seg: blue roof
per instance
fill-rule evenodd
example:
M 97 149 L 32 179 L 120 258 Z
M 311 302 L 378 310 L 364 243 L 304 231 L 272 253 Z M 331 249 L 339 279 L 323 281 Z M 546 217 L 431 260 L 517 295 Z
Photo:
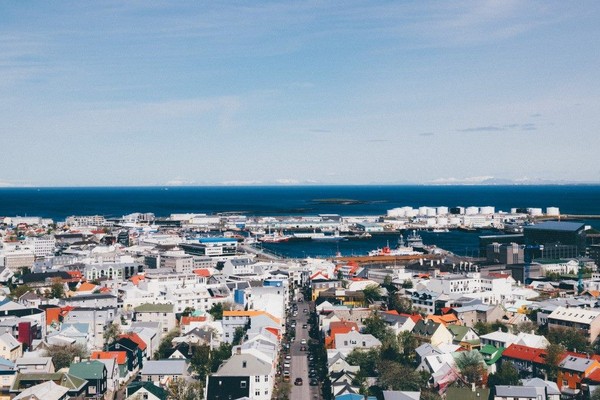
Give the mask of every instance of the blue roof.
M 525 226 L 525 230 L 553 230 L 560 231 L 575 232 L 583 228 L 586 224 L 579 222 L 566 222 L 552 221 L 548 221 L 535 225 Z
M 210 243 L 229 242 L 236 242 L 238 241 L 234 238 L 218 237 L 208 237 L 204 238 L 200 238 L 199 241 L 201 243 Z

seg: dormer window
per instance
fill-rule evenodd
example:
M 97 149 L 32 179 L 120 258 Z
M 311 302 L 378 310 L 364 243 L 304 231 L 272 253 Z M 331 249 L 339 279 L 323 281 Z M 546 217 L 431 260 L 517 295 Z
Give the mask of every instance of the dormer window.
M 247 367 L 247 363 L 248 362 L 244 361 L 242 363 L 242 368 L 246 368 Z

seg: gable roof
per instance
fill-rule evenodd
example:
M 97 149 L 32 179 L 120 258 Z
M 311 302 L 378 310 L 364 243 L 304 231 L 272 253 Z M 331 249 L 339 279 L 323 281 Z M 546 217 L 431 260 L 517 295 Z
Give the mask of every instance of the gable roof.
M 154 304 L 146 303 L 134 308 L 135 312 L 142 313 L 148 312 L 149 313 L 172 313 L 174 309 L 173 304 L 164 304 L 158 303 Z
M 72 363 L 69 368 L 69 374 L 84 379 L 88 380 L 92 379 L 100 379 L 104 378 L 104 371 L 106 368 L 104 364 L 100 362 L 95 360 L 76 363 Z
M 144 351 L 146 350 L 147 346 L 146 342 L 140 338 L 140 336 L 136 333 L 133 332 L 129 332 L 124 334 L 119 335 L 119 338 L 126 338 L 136 343 L 141 350 Z
M 133 382 L 127 386 L 127 393 L 128 397 L 130 397 L 141 389 L 143 389 L 147 391 L 159 399 L 163 400 L 167 400 L 168 396 L 168 392 L 164 389 L 156 385 L 152 382 Z
M 109 359 L 113 358 L 117 360 L 117 364 L 121 365 L 127 363 L 127 352 L 123 351 L 94 351 L 91 355 L 91 359 Z
M 541 349 L 533 348 L 526 346 L 513 344 L 506 348 L 502 354 L 502 356 L 506 358 L 510 358 L 542 364 L 545 363 L 545 359 L 546 353 L 545 349 Z
M 64 397 L 68 393 L 69 389 L 50 380 L 30 387 L 23 390 L 20 394 L 16 396 L 13 400 L 31 400 L 35 399 L 44 400 L 58 400 Z

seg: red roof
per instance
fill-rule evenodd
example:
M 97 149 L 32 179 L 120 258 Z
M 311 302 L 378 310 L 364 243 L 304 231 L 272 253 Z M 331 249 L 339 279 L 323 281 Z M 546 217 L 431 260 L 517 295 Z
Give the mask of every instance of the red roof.
M 412 319 L 415 323 L 419 322 L 422 318 L 419 314 L 413 314 L 401 313 L 400 316 L 404 316 Z
M 386 314 L 395 315 L 401 315 L 395 310 L 391 310 L 383 312 Z
M 130 332 L 130 333 L 123 334 L 118 337 L 121 338 L 127 338 L 135 342 L 142 351 L 146 350 L 147 346 L 144 340 L 143 340 L 135 333 Z
M 117 364 L 122 365 L 120 364 L 125 364 L 127 360 L 127 353 L 124 351 L 94 351 L 91 355 L 90 359 L 111 359 L 113 358 L 117 360 Z
M 211 274 L 210 270 L 206 269 L 197 269 L 192 272 L 195 272 L 193 273 L 202 277 L 210 277 L 211 275 Z
M 268 327 L 265 329 L 275 335 L 279 340 L 280 337 L 280 330 L 276 328 L 272 327 Z
M 541 349 L 515 344 L 511 344 L 502 354 L 503 357 L 511 358 L 521 360 L 543 364 L 545 363 L 545 359 L 546 353 L 545 349 Z
M 596 383 L 600 383 L 600 368 L 596 368 L 585 378 Z
M 181 325 L 188 325 L 192 322 L 203 322 L 207 320 L 208 319 L 204 316 L 183 316 L 181 319 Z
M 330 336 L 334 337 L 336 333 L 337 334 L 349 333 L 353 330 L 358 331 L 358 325 L 354 322 L 352 322 L 343 320 L 341 321 L 334 321 L 330 323 Z
M 494 278 L 507 278 L 511 276 L 510 274 L 495 272 L 491 272 L 493 273 L 489 273 L 488 276 Z

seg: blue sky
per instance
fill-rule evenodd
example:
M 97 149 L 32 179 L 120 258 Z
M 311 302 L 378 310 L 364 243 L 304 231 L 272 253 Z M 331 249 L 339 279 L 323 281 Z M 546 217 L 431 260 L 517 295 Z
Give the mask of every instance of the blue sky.
M 477 183 L 491 179 L 522 182 L 555 181 L 599 182 L 600 124 L 600 3 L 593 1 L 418 1 L 160 2 L 135 1 L 69 2 L 4 1 L 0 3 L 0 146 L 4 168 L 0 169 L 0 186 L 174 185 L 179 184 L 262 184 Z

